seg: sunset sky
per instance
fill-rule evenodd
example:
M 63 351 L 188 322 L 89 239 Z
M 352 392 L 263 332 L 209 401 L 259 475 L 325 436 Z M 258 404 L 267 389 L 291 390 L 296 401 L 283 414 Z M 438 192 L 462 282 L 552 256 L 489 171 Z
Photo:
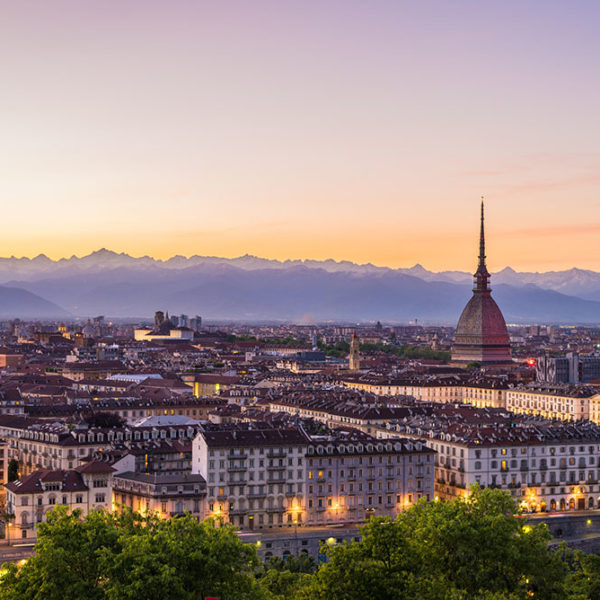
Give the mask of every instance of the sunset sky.
M 249 253 L 270 258 L 335 258 L 400 267 L 421 263 L 429 269 L 475 269 L 479 196 L 487 198 L 489 267 L 494 270 L 510 265 L 518 271 L 600 267 L 600 2 L 571 0 L 322 1 L 258 1 L 228 2 L 127 0 L 123 2 L 3 1 L 0 19 L 0 189 L 2 197 L 1 256 L 46 254 L 54 258 L 86 254 L 101 247 L 164 258 L 175 254 L 233 256 Z

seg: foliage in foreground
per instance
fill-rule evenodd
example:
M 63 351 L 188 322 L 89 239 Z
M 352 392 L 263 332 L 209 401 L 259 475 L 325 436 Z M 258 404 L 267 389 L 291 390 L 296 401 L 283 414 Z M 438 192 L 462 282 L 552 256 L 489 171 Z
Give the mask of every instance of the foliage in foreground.
M 187 600 L 215 596 L 223 600 L 245 600 L 262 599 L 264 595 L 254 575 L 259 564 L 254 547 L 240 543 L 233 526 L 216 527 L 212 519 L 199 523 L 191 516 L 164 521 L 152 515 L 145 517 L 129 512 L 120 515 L 94 511 L 83 519 L 76 511 L 70 514 L 61 506 L 50 514 L 47 522 L 39 525 L 36 553 L 22 568 L 11 566 L 3 578 L 0 593 L 0 600 L 94 600 L 98 599 L 121 600 Z
M 421 502 L 394 519 L 374 518 L 362 529 L 362 540 L 327 548 L 328 563 L 318 568 L 309 557 L 272 558 L 261 566 L 254 546 L 241 544 L 233 527 L 208 521 L 198 524 L 191 516 L 164 522 L 153 516 L 145 517 L 129 512 L 119 516 L 97 511 L 84 518 L 59 506 L 50 516 L 48 522 L 40 525 L 36 554 L 23 567 L 9 566 L 0 584 L 0 600 L 93 600 L 196 599 L 214 595 L 222 600 L 356 600 L 367 598 L 382 600 L 529 600 L 600 600 L 600 557 L 570 551 L 566 547 L 548 548 L 549 534 L 545 525 L 525 524 L 509 494 L 500 491 L 473 489 L 470 497 L 448 502 Z

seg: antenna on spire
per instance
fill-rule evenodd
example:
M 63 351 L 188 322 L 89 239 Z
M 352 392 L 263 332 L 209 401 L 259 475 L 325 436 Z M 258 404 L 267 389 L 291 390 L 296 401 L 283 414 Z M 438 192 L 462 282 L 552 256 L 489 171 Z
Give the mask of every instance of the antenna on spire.
M 485 243 L 484 220 L 484 197 L 481 195 L 481 212 L 480 235 L 478 266 L 477 270 L 474 276 L 475 280 L 475 289 L 481 291 L 485 291 L 489 289 L 488 284 L 490 276 L 486 266 Z
M 480 235 L 480 239 L 479 260 L 479 264 L 485 264 L 485 244 L 484 221 L 484 198 L 485 197 L 481 196 L 481 212 Z

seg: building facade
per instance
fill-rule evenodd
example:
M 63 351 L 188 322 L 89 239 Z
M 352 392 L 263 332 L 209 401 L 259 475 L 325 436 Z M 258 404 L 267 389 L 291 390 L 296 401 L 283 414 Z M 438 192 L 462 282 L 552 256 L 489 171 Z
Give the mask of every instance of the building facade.
M 12 539 L 36 539 L 36 525 L 46 520 L 48 512 L 60 504 L 79 510 L 85 515 L 92 510 L 103 509 L 111 510 L 112 504 L 112 495 L 113 469 L 104 463 L 91 462 L 71 470 L 38 470 L 6 485 L 6 508 L 8 513 L 15 515 L 10 527 Z
M 207 516 L 223 519 L 241 528 L 260 529 L 282 526 L 295 522 L 302 523 L 306 521 L 305 484 L 305 457 L 309 441 L 305 433 L 299 429 L 249 429 L 240 431 L 232 430 L 208 431 L 199 433 L 192 443 L 192 473 L 201 475 L 207 481 Z

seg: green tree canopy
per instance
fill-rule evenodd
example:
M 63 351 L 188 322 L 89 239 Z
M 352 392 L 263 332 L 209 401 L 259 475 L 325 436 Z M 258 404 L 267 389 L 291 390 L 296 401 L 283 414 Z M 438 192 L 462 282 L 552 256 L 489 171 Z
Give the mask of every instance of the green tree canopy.
M 11 482 L 17 480 L 19 476 L 19 464 L 17 460 L 13 458 L 9 461 L 7 471 L 7 478 L 8 482 Z
M 525 525 L 510 495 L 498 490 L 481 490 L 476 487 L 470 497 L 457 499 L 452 502 L 421 502 L 399 515 L 397 519 L 373 518 L 364 528 L 362 541 L 337 546 L 329 550 L 330 561 L 320 568 L 310 585 L 297 596 L 307 600 L 348 600 L 374 598 L 379 600 L 430 599 L 527 599 L 531 597 L 550 600 L 564 598 L 563 581 L 567 570 L 560 554 L 548 547 L 549 534 L 546 525 Z
M 326 548 L 329 562 L 318 568 L 308 556 L 271 558 L 262 566 L 256 557 L 256 546 L 241 543 L 233 527 L 207 520 L 199 524 L 191 515 L 165 522 L 154 515 L 144 516 L 128 511 L 121 515 L 98 511 L 84 517 L 77 511 L 69 513 L 67 507 L 59 507 L 50 513 L 47 522 L 39 524 L 36 554 L 22 566 L 5 565 L 0 576 L 0 600 L 198 600 L 210 595 L 225 600 L 478 600 L 600 600 L 600 557 L 571 551 L 563 545 L 556 549 L 549 547 L 550 536 L 545 525 L 526 523 L 509 493 L 474 487 L 470 496 L 446 502 L 420 502 L 394 519 L 375 517 L 362 529 L 362 540 Z
M 70 514 L 65 507 L 59 507 L 50 514 L 47 522 L 39 525 L 36 552 L 22 567 L 10 566 L 3 578 L 0 593 L 0 600 L 63 600 L 128 599 L 187 600 L 215 596 L 223 600 L 259 600 L 267 596 L 254 577 L 258 562 L 254 547 L 240 542 L 233 527 L 226 525 L 217 527 L 211 519 L 199 523 L 191 516 L 164 521 L 153 515 L 145 517 L 129 512 L 119 515 L 101 511 L 93 512 L 83 518 L 77 510 Z

